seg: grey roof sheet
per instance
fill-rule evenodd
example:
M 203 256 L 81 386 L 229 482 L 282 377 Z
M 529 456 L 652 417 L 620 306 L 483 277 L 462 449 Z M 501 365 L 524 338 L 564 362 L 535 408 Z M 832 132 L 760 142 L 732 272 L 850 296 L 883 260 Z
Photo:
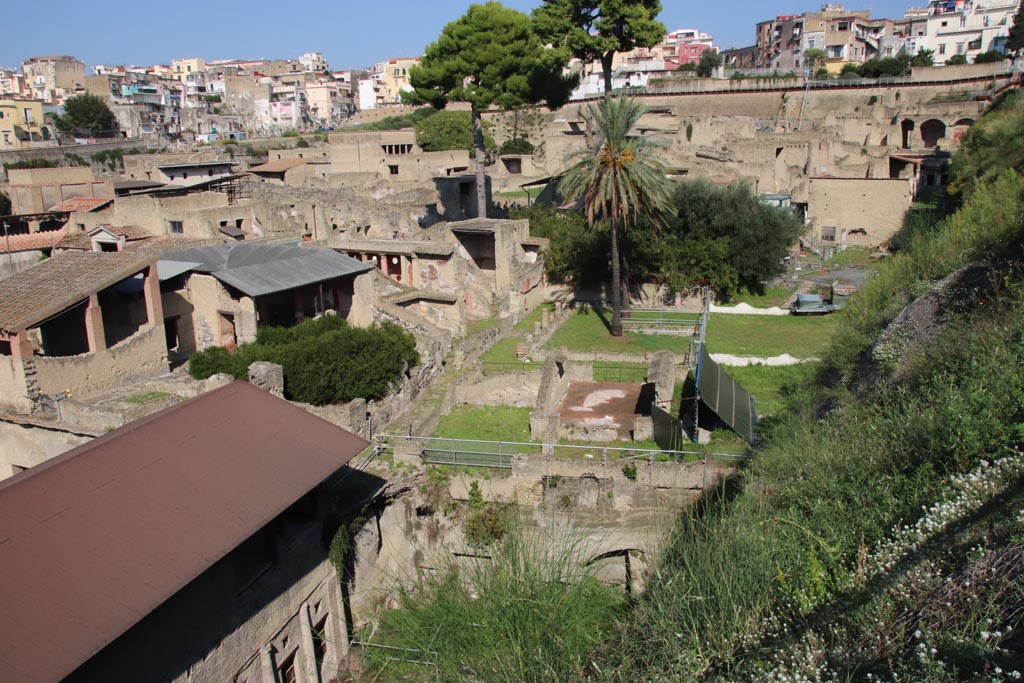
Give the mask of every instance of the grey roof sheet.
M 200 264 L 193 270 L 209 273 L 222 282 L 236 288 L 250 296 L 261 296 L 337 278 L 369 271 L 374 267 L 328 249 L 315 249 L 293 246 L 229 243 L 165 253 L 162 260 L 192 262 Z
M 157 264 L 158 277 L 160 281 L 166 281 L 184 273 L 192 270 L 202 265 L 196 262 L 188 262 L 164 260 L 160 260 Z

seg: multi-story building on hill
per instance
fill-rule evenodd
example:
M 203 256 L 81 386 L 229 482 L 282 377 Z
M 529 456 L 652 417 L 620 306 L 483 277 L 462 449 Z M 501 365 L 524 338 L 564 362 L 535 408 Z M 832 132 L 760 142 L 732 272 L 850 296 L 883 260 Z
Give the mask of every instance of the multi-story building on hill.
M 977 54 L 993 50 L 1003 53 L 1008 35 L 1019 0 L 933 0 L 929 3 L 926 34 L 923 46 L 934 51 L 936 64 L 942 64 L 954 55 L 963 55 L 971 62 Z
M 26 83 L 27 94 L 36 99 L 40 99 L 49 104 L 62 104 L 65 99 L 83 90 L 86 76 L 85 63 L 72 56 L 47 56 L 31 58 L 22 63 L 22 70 Z

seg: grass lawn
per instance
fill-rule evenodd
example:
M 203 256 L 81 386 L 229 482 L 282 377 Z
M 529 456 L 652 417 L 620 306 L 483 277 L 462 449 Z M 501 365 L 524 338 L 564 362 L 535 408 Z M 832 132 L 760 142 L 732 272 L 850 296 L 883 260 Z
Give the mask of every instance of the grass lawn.
M 504 337 L 497 342 L 486 352 L 481 356 L 480 361 L 487 363 L 520 363 L 516 356 L 516 346 L 525 341 L 525 336 L 533 332 L 534 324 L 542 320 L 542 310 L 546 307 L 549 311 L 553 310 L 553 304 L 543 304 L 532 311 L 514 327 L 512 333 Z
M 709 352 L 751 356 L 770 357 L 787 353 L 798 358 L 819 357 L 828 346 L 838 326 L 838 317 L 834 315 L 818 316 L 776 316 L 721 314 L 712 314 L 708 327 L 708 348 Z
M 866 248 L 860 247 L 850 247 L 845 250 L 834 254 L 831 260 L 833 267 L 844 267 L 848 266 L 861 267 L 869 267 L 874 263 L 871 257 L 872 251 Z
M 468 406 L 464 405 L 455 407 L 449 414 L 441 416 L 439 425 L 433 436 L 438 438 L 473 439 L 501 441 L 530 442 L 530 408 Z
M 761 416 L 775 416 L 784 408 L 784 387 L 793 384 L 805 384 L 810 382 L 818 367 L 818 363 L 804 363 L 799 365 L 785 366 L 770 366 L 758 365 L 742 367 L 724 367 L 723 369 L 748 391 L 755 396 L 757 413 Z
M 792 294 L 792 290 L 784 287 L 770 287 L 766 289 L 764 294 L 756 294 L 748 292 L 739 293 L 732 296 L 722 305 L 734 305 L 740 303 L 744 303 L 759 308 L 768 308 L 783 305 Z
M 678 353 L 685 353 L 689 350 L 690 338 L 686 336 L 652 335 L 627 333 L 618 338 L 612 337 L 603 320 L 610 320 L 610 311 L 603 311 L 599 314 L 593 309 L 588 307 L 577 310 L 549 340 L 544 348 L 551 349 L 565 348 L 574 351 L 585 351 L 641 354 L 653 351 L 668 350 Z
M 467 321 L 466 330 L 466 336 L 473 336 L 493 327 L 499 323 L 499 318 L 495 316 L 485 318 L 476 320 L 471 320 Z

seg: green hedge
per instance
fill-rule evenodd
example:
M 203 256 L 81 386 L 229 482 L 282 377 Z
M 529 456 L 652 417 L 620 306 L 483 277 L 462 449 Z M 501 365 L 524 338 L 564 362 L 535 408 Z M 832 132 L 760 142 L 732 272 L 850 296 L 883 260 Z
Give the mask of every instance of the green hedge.
M 378 399 L 386 395 L 394 383 L 408 368 L 420 362 L 413 336 L 394 323 L 383 323 L 370 328 L 352 327 L 336 316 L 323 316 L 289 328 L 266 328 L 259 330 L 256 343 L 240 345 L 231 352 L 219 347 L 211 347 L 192 356 L 189 362 L 189 374 L 196 379 L 205 379 L 216 373 L 226 373 L 237 379 L 248 379 L 248 365 L 258 360 L 281 364 L 284 370 L 286 398 L 319 406 L 350 401 L 356 398 Z

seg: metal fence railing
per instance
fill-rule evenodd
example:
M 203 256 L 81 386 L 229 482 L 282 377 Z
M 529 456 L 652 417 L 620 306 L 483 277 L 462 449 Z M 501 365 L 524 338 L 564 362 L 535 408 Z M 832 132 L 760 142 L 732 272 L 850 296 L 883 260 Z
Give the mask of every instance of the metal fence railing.
M 605 364 L 596 363 L 592 365 L 593 373 L 593 380 L 596 382 L 647 382 L 648 368 L 643 366 L 627 365 Z
M 580 459 L 594 462 L 595 467 L 606 466 L 610 463 L 635 460 L 693 462 L 713 457 L 725 459 L 744 459 L 749 456 L 742 454 L 678 448 L 616 447 L 599 444 L 523 442 L 460 439 L 440 437 L 426 437 L 380 434 L 375 437 L 378 452 L 394 449 L 399 442 L 411 443 L 420 454 L 424 464 L 498 468 L 509 469 L 515 456 L 527 455 L 543 457 L 547 459 Z
M 513 456 L 523 452 L 523 447 L 527 446 L 539 452 L 539 445 L 483 440 L 479 441 L 443 438 L 431 438 L 423 440 L 422 461 L 426 464 L 481 467 L 487 467 L 503 469 L 511 469 Z
M 700 313 L 688 313 L 667 309 L 633 309 L 623 316 L 622 322 L 624 330 L 632 332 L 679 335 L 692 335 L 695 331 L 700 322 Z

